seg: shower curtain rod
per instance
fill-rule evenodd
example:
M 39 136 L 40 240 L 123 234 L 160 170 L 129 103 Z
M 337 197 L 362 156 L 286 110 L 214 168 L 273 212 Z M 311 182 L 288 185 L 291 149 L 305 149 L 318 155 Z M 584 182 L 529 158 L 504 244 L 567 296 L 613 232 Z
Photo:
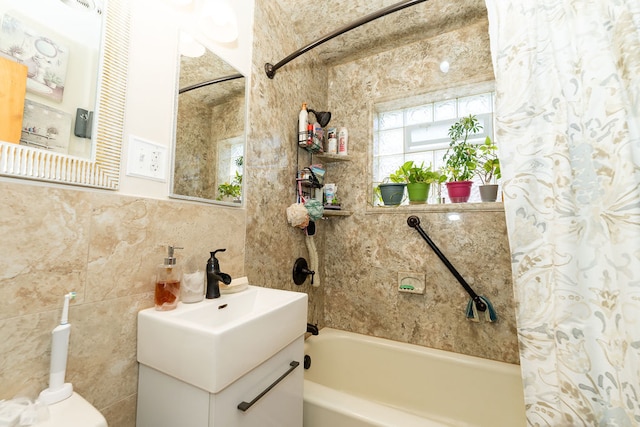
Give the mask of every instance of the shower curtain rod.
M 427 0 L 405 0 L 372 13 L 344 27 L 334 31 L 318 39 L 313 42 L 289 55 L 279 62 L 274 65 L 267 63 L 264 66 L 266 74 L 270 79 L 273 79 L 277 70 L 299 56 L 328 41 L 353 29 L 379 18 L 422 2 Z
M 214 84 L 223 82 L 233 80 L 244 77 L 242 74 L 238 73 L 239 74 L 234 74 L 203 82 L 192 85 L 179 89 L 179 94 L 180 94 L 196 89 Z

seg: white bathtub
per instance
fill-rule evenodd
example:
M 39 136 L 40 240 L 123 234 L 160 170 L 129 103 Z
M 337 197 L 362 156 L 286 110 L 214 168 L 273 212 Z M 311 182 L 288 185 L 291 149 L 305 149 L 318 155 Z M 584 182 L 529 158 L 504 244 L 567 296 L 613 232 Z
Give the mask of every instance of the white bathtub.
M 304 427 L 355 427 L 374 426 L 397 427 L 464 426 L 518 427 L 526 425 L 520 369 L 515 365 L 402 343 L 323 327 L 319 335 L 308 338 L 305 343 L 305 354 L 311 357 L 310 369 L 305 370 L 304 393 Z

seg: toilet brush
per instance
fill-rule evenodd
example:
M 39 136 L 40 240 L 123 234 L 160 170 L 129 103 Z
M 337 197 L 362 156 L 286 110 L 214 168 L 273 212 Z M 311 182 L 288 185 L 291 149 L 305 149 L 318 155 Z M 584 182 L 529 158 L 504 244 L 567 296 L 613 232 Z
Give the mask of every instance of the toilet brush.
M 48 405 L 59 402 L 71 396 L 73 392 L 73 387 L 71 383 L 65 383 L 65 378 L 70 330 L 71 326 L 68 322 L 68 317 L 69 301 L 75 298 L 76 294 L 75 292 L 66 293 L 60 324 L 52 330 L 52 336 L 51 357 L 49 383 L 49 387 L 41 392 L 39 396 L 39 400 Z

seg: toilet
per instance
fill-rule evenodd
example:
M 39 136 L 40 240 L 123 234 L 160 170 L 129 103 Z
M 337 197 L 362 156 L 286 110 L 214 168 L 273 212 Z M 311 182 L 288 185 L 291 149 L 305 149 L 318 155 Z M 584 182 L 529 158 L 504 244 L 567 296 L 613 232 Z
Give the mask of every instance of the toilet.
M 34 427 L 108 427 L 107 423 L 104 417 L 100 412 L 81 396 L 74 391 L 71 396 L 57 403 L 49 405 L 49 419 L 35 424 Z

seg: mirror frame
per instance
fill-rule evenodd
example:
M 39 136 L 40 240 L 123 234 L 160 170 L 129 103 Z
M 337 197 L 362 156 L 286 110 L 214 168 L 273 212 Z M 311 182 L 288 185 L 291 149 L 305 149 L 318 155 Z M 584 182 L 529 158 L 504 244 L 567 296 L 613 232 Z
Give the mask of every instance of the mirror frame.
M 171 149 L 171 165 L 169 198 L 212 204 L 230 207 L 241 208 L 245 207 L 246 192 L 245 179 L 243 179 L 243 184 L 241 187 L 241 202 L 237 203 L 199 197 L 178 194 L 174 192 L 175 184 L 175 165 L 176 157 L 178 108 L 180 92 L 180 84 L 181 56 L 178 48 L 176 51 L 177 57 L 175 94 L 173 113 L 174 120 L 173 123 L 173 139 Z M 246 75 L 236 69 L 237 73 L 243 75 L 245 88 L 244 123 L 243 140 L 244 138 L 243 156 L 246 168 L 247 141 L 248 105 L 249 81 Z M 220 57 L 220 55 L 212 51 L 209 47 L 205 46 L 208 51 L 217 56 L 222 61 L 229 64 L 226 60 Z M 211 79 L 213 79 L 229 76 L 219 76 Z M 246 176 L 246 169 L 244 173 Z
M 129 24 L 130 18 L 128 0 L 107 0 L 105 10 L 106 10 L 99 66 L 96 106 L 97 124 L 92 160 L 59 153 L 54 153 L 31 147 L 0 141 L 0 175 L 12 177 L 57 183 L 117 190 L 119 186 L 122 139 L 123 135 L 129 47 Z

